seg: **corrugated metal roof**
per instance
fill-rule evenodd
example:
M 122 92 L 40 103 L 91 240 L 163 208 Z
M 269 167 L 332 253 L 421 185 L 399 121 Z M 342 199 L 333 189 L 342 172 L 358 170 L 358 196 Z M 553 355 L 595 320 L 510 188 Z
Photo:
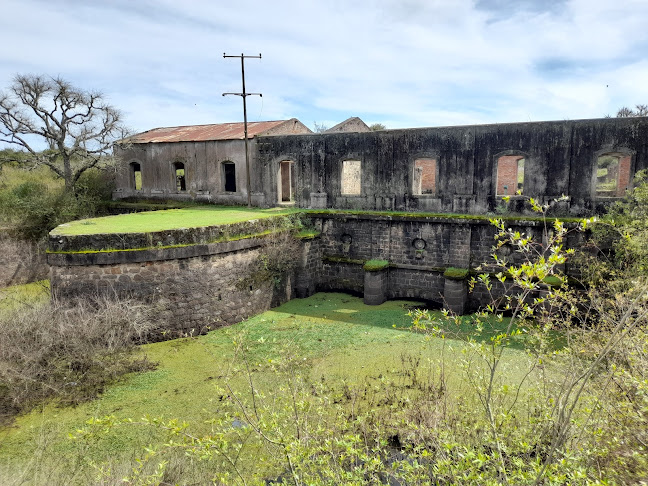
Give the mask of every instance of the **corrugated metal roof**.
M 236 123 L 229 123 L 157 128 L 129 137 L 126 141 L 132 143 L 150 143 L 173 142 L 228 140 L 244 139 L 244 122 L 238 122 Z M 248 139 L 261 134 L 284 123 L 289 120 L 281 120 L 277 121 L 248 122 Z

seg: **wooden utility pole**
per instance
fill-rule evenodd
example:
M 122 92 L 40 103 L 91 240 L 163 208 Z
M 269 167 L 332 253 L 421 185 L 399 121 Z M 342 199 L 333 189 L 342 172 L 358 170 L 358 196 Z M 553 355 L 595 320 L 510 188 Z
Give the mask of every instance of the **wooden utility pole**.
M 245 82 L 244 62 L 245 58 L 256 58 L 261 59 L 261 53 L 257 56 L 247 56 L 242 53 L 241 55 L 228 55 L 224 53 L 223 58 L 231 58 L 240 57 L 241 61 L 242 83 L 242 93 L 223 93 L 223 96 L 232 95 L 241 96 L 243 100 L 244 126 L 245 157 L 246 163 L 246 178 L 248 207 L 251 207 L 251 191 L 250 168 L 249 160 L 248 141 L 247 121 L 246 98 L 248 96 L 255 95 L 262 96 L 262 93 L 246 93 Z

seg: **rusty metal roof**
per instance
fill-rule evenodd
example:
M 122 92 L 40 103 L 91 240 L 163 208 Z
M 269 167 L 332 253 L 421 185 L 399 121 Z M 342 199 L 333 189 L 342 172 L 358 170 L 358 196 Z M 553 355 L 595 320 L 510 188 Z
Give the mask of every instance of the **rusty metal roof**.
M 244 139 L 244 122 L 238 122 L 236 123 L 229 123 L 158 128 L 153 129 L 131 136 L 126 141 L 133 143 L 189 142 L 196 141 L 233 140 Z M 248 122 L 248 138 L 252 138 L 291 120 L 280 120 L 277 121 Z

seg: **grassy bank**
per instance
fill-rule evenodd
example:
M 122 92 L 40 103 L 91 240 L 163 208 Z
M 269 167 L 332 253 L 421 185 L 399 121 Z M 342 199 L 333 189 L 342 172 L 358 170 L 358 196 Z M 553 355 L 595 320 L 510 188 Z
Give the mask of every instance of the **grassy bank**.
M 173 209 L 116 215 L 75 221 L 61 225 L 52 231 L 52 235 L 80 235 L 153 232 L 181 228 L 194 228 L 229 224 L 293 213 L 298 211 L 292 208 L 280 209 L 262 209 L 241 207 L 215 206 L 205 206 L 177 209 Z

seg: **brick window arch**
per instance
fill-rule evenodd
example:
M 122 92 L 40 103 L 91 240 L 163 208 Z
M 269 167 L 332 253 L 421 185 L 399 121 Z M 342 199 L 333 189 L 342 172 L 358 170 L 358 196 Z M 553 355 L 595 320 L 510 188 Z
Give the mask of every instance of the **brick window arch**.
M 524 173 L 526 158 L 524 154 L 519 154 L 503 155 L 499 156 L 497 160 L 496 191 L 496 196 L 510 196 L 523 193 L 524 189 Z
M 596 160 L 595 171 L 595 196 L 598 198 L 613 197 L 623 197 L 630 186 L 631 155 L 625 153 L 612 152 L 599 155 Z
M 412 192 L 413 195 L 433 195 L 437 194 L 437 160 L 434 158 L 418 158 L 414 160 Z

